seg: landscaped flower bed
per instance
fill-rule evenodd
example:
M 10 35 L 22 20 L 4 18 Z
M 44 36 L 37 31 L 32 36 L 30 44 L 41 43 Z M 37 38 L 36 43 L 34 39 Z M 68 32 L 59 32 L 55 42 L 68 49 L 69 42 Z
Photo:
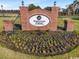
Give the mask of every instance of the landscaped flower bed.
M 0 44 L 1 44 L 5 46 L 10 49 L 24 53 L 37 55 L 42 56 L 47 56 L 52 55 L 52 56 L 66 53 L 72 50 L 76 47 L 78 46 L 79 42 L 79 35 L 78 35 L 74 32 L 60 32 L 56 31 L 58 32 L 44 31 L 32 31 L 24 32 L 20 31 L 17 31 L 13 32 L 4 32 L 0 33 Z

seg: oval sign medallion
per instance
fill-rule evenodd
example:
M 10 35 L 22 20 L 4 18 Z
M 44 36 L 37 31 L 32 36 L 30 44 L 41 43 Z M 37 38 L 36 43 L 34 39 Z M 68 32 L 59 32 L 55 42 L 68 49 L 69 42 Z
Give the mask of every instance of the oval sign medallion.
M 35 15 L 31 17 L 30 17 L 29 21 L 31 25 L 36 26 L 40 26 L 38 27 L 43 26 L 44 26 L 48 25 L 49 21 L 49 18 L 43 15 Z

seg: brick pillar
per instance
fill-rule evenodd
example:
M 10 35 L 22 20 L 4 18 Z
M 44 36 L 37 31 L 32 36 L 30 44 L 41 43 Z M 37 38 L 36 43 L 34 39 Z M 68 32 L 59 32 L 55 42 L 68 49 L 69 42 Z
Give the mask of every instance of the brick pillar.
M 3 22 L 4 24 L 3 25 L 4 31 L 13 31 L 13 23 L 9 20 L 4 20 Z
M 66 31 L 73 31 L 74 29 L 74 25 L 73 21 L 69 20 L 65 20 L 65 26 L 64 26 Z
M 20 13 L 21 21 L 22 31 L 26 30 L 26 27 L 29 26 L 25 24 L 27 24 L 27 19 L 29 15 L 28 16 L 29 11 L 28 13 L 28 8 L 24 6 L 21 6 L 20 9 Z
M 53 7 L 52 8 L 52 13 L 51 11 L 52 15 L 51 13 L 52 20 L 52 24 L 51 27 L 52 25 L 52 30 L 55 31 L 57 31 L 57 25 L 58 21 L 57 21 L 59 14 L 58 16 L 59 10 L 59 8 L 55 6 Z

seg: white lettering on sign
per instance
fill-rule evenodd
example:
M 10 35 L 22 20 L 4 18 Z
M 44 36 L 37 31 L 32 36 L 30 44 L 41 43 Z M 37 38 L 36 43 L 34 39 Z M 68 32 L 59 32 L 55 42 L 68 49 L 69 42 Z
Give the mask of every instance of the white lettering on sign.
M 35 15 L 31 17 L 30 17 L 29 21 L 31 25 L 36 26 L 40 26 L 38 27 L 43 26 L 44 26 L 48 25 L 49 21 L 49 18 L 43 15 Z

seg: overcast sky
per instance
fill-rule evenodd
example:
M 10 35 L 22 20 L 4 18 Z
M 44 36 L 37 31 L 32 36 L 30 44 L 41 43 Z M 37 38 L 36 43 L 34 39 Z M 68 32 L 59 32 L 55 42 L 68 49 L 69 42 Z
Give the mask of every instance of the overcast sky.
M 58 6 L 62 8 L 66 8 L 69 4 L 73 3 L 74 0 L 23 0 L 25 5 L 26 6 L 28 6 L 30 4 L 35 4 L 37 6 L 38 5 L 43 8 L 49 6 L 53 6 L 53 2 L 56 1 L 57 2 L 57 6 Z M 19 6 L 21 6 L 21 2 L 22 0 L 0 0 L 0 5 L 1 5 L 5 6 L 2 8 L 7 9 L 19 9 Z M 1 6 L 0 8 L 1 10 Z

